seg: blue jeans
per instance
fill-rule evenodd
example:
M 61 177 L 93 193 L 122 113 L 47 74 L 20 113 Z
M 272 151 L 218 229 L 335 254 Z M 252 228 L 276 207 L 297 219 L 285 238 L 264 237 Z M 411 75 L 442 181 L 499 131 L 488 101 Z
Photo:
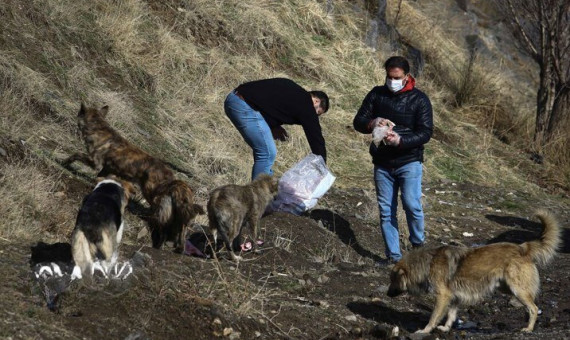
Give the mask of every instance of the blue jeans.
M 400 249 L 398 224 L 397 219 L 397 207 L 398 203 L 397 199 L 398 191 L 401 190 L 401 198 L 406 216 L 409 232 L 409 240 L 414 245 L 418 245 L 424 243 L 424 217 L 421 200 L 422 162 L 416 161 L 404 165 L 398 168 L 389 169 L 378 166 L 374 166 L 374 178 L 380 214 L 380 224 L 386 250 L 384 255 L 394 260 L 400 260 L 402 256 Z
M 277 151 L 271 130 L 261 114 L 252 108 L 232 91 L 226 98 L 224 105 L 224 109 L 226 114 L 240 133 L 246 142 L 253 150 L 254 163 L 252 171 L 252 180 L 262 173 L 273 174 L 272 167 L 276 157 Z

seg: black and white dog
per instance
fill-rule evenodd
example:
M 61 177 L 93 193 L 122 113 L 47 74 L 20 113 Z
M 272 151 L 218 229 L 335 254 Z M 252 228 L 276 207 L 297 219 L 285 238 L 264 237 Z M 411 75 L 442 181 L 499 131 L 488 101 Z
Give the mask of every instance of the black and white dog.
M 72 275 L 73 279 L 85 276 L 91 277 L 96 269 L 102 271 L 106 278 L 118 258 L 118 247 L 121 241 L 124 228 L 124 213 L 129 197 L 133 192 L 133 186 L 128 182 L 115 180 L 113 177 L 99 181 L 93 191 L 84 198 L 77 216 L 76 224 L 71 237 L 71 246 L 73 258 L 75 265 Z

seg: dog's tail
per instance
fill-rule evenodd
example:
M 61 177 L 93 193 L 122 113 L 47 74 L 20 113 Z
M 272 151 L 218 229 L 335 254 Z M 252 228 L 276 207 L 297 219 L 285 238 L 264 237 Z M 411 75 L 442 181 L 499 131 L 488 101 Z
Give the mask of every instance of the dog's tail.
M 166 191 L 158 198 L 155 210 L 154 217 L 157 225 L 162 229 L 173 229 L 171 230 L 162 230 L 158 232 L 161 239 L 152 240 L 154 248 L 160 248 L 164 240 L 165 233 L 176 233 L 183 231 L 184 227 L 189 225 L 192 220 L 199 214 L 205 214 L 204 209 L 199 205 L 193 203 L 193 192 L 185 181 L 175 180 L 168 184 Z
M 193 203 L 193 193 L 189 186 L 185 182 L 177 180 L 173 182 L 173 184 L 170 189 L 169 193 L 172 198 L 174 209 L 174 213 L 176 214 L 176 218 L 180 220 L 184 225 L 188 225 L 198 214 L 206 214 L 202 206 Z
M 72 248 L 72 254 L 75 265 L 79 267 L 81 271 L 82 275 L 91 275 L 93 271 L 93 258 L 90 243 L 82 230 L 75 230 L 73 233 L 71 242 Z
M 561 231 L 558 223 L 552 214 L 545 210 L 540 210 L 535 214 L 540 220 L 542 222 L 543 228 L 542 234 L 539 240 L 531 241 L 522 244 L 521 246 L 525 248 L 525 253 L 532 258 L 532 261 L 540 265 L 546 265 L 552 260 L 560 245 L 561 239 Z

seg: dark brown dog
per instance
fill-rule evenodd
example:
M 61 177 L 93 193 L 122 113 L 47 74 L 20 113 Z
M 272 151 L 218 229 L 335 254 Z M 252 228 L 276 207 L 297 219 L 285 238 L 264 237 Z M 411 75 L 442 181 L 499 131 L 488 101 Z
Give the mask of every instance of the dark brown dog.
M 101 170 L 97 177 L 105 177 L 111 174 L 140 185 L 145 198 L 149 203 L 154 196 L 154 192 L 158 186 L 174 180 L 174 173 L 162 162 L 130 143 L 108 124 L 105 118 L 108 113 L 109 107 L 105 106 L 98 110 L 94 108 L 87 108 L 82 103 L 78 116 L 78 125 L 88 153 L 77 153 L 71 156 L 62 163 L 66 167 L 75 161 L 79 161 L 96 170 Z
M 185 243 L 185 228 L 189 222 L 193 220 L 197 215 L 205 213 L 201 206 L 193 203 L 193 193 L 189 187 L 184 181 L 179 180 L 175 180 L 158 187 L 151 203 L 152 211 L 151 218 L 149 222 L 152 232 L 153 248 L 160 248 L 165 240 L 174 241 L 174 246 L 177 251 L 182 251 Z
M 474 248 L 446 246 L 430 249 L 421 248 L 408 253 L 392 268 L 388 296 L 394 297 L 405 292 L 416 293 L 433 291 L 436 296 L 436 304 L 427 326 L 417 333 L 429 333 L 436 327 L 445 332 L 449 331 L 457 316 L 457 312 L 459 304 L 473 304 L 488 296 L 498 287 L 504 292 L 513 294 L 520 302 L 526 306 L 529 314 L 529 322 L 522 332 L 531 332 L 537 319 L 538 309 L 534 302 L 540 283 L 537 265 L 545 265 L 552 260 L 560 243 L 560 227 L 554 218 L 546 211 L 539 211 L 537 215 L 544 227 L 540 240 L 531 241 L 520 244 L 502 242 Z M 446 312 L 448 317 L 444 326 L 437 326 Z
M 239 261 L 240 257 L 235 255 L 232 248 L 232 243 L 236 236 L 240 236 L 243 226 L 247 224 L 252 229 L 254 242 L 252 242 L 254 248 L 257 246 L 255 241 L 257 240 L 259 231 L 259 221 L 267 206 L 278 192 L 278 180 L 267 174 L 261 174 L 252 182 L 243 186 L 231 184 L 220 187 L 214 190 L 211 194 L 207 205 L 207 209 L 210 228 L 215 241 L 219 232 L 231 258 L 235 261 Z
M 160 234 L 180 230 L 182 234 L 184 229 L 198 213 L 203 212 L 201 207 L 197 208 L 193 203 L 193 194 L 189 186 L 183 181 L 175 180 L 174 173 L 160 160 L 152 156 L 130 143 L 111 127 L 105 119 L 109 109 L 107 105 L 100 109 L 88 108 L 82 104 L 78 115 L 78 125 L 86 146 L 87 152 L 74 154 L 62 163 L 66 167 L 75 161 L 80 161 L 96 170 L 100 170 L 98 177 L 112 174 L 139 185 L 144 197 L 151 206 L 152 215 L 149 219 L 153 237 L 153 246 L 159 248 L 163 243 L 167 235 Z M 180 247 L 179 242 L 175 242 L 176 247 Z

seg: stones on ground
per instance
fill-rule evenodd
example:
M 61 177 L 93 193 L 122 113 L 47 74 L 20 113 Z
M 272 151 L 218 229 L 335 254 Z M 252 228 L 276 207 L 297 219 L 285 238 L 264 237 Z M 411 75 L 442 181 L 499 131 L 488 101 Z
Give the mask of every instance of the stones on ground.
M 513 297 L 511 297 L 509 301 L 509 305 L 510 305 L 516 308 L 519 308 L 524 306 L 517 298 Z
M 354 315 L 347 315 L 349 316 L 345 316 L 345 319 L 348 321 L 355 322 L 357 321 L 357 317 Z
M 324 275 L 320 275 L 317 279 L 318 282 L 322 284 L 327 283 L 330 279 L 329 277 L 323 274 Z

